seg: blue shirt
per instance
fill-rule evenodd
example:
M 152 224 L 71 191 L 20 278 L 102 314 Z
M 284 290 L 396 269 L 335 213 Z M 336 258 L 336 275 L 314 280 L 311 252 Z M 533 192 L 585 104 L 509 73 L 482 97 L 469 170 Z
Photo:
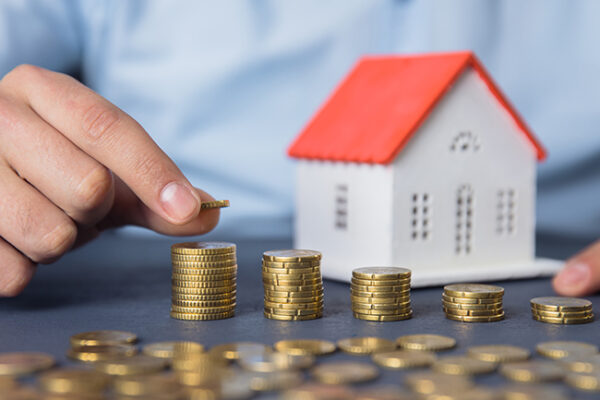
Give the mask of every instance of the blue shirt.
M 230 199 L 233 207 L 224 211 L 217 232 L 220 236 L 257 236 L 286 237 L 292 234 L 294 163 L 285 156 L 285 148 L 362 54 L 405 53 L 473 49 L 549 151 L 549 159 L 539 166 L 538 229 L 545 233 L 590 238 L 600 236 L 600 133 L 600 85 L 599 72 L 600 1 L 518 0 L 494 1 L 471 0 L 449 1 L 373 0 L 240 0 L 236 1 L 108 0 L 4 0 L 0 2 L 0 75 L 25 62 L 76 75 L 86 84 L 137 119 L 194 183 L 218 198 Z

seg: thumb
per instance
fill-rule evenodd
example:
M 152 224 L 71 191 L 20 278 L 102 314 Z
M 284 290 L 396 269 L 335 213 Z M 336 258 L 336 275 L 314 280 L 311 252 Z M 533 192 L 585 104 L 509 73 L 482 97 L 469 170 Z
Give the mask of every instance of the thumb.
M 125 183 L 117 177 L 115 177 L 115 198 L 112 209 L 104 221 L 98 225 L 99 230 L 126 225 L 135 225 L 147 228 L 162 234 L 177 236 L 188 236 L 204 234 L 212 230 L 218 224 L 220 213 L 219 209 L 202 209 L 197 216 L 186 224 L 173 224 L 169 222 L 145 205 Z M 200 189 L 195 188 L 197 195 L 203 202 L 215 200 L 212 196 Z
M 587 248 L 567 261 L 564 269 L 557 274 L 553 280 L 553 286 L 555 291 L 559 294 L 565 296 L 571 296 L 575 297 L 588 295 L 597 291 L 600 289 L 600 241 L 598 241 Z

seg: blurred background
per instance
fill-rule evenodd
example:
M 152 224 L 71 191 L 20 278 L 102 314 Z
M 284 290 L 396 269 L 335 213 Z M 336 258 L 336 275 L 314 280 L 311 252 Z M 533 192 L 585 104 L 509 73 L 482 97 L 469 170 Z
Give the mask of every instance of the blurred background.
M 600 237 L 600 80 L 597 75 L 600 68 L 600 2 L 557 0 L 318 0 L 287 1 L 265 0 L 210 1 L 158 0 L 5 0 L 0 3 L 0 76 L 24 62 L 71 74 L 137 119 L 194 183 L 219 199 L 231 199 L 232 207 L 223 211 L 221 221 L 211 238 L 289 238 L 292 234 L 295 167 L 284 150 L 361 56 L 369 54 L 397 54 L 460 50 L 473 50 L 546 148 L 550 157 L 539 166 L 537 216 L 538 241 L 542 254 L 555 255 L 571 252 Z

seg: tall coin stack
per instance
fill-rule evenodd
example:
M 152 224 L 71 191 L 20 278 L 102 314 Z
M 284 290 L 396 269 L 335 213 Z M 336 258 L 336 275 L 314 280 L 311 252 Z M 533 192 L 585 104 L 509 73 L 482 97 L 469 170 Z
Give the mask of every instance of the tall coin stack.
M 558 324 L 579 324 L 591 322 L 595 319 L 592 308 L 592 303 L 588 300 L 579 298 L 559 297 L 538 297 L 530 300 L 532 315 L 533 319 L 542 322 Z
M 323 311 L 323 298 L 324 294 L 320 267 L 321 253 L 317 251 L 307 250 L 276 250 L 263 252 L 262 272 L 264 291 L 264 317 L 279 320 L 308 320 L 322 317 Z
M 412 318 L 412 311 L 410 299 L 410 291 L 411 271 L 405 268 L 395 267 L 364 267 L 352 270 L 351 289 L 351 300 L 354 317 L 361 320 L 378 321 L 397 321 Z
M 171 249 L 172 269 L 172 296 L 171 317 L 184 320 L 215 320 L 233 317 L 236 304 L 236 283 L 237 269 L 235 244 L 220 242 L 187 242 L 173 245 Z
M 498 286 L 482 284 L 464 283 L 466 284 L 454 284 L 445 286 L 442 298 L 443 309 L 448 319 L 463 322 L 491 322 L 504 320 L 503 301 L 504 288 Z

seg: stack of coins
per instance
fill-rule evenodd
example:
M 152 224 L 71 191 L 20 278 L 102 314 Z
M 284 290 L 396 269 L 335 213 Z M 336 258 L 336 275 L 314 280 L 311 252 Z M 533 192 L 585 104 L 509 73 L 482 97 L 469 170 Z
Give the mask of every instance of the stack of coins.
M 585 299 L 562 297 L 537 297 L 530 300 L 532 315 L 533 319 L 543 322 L 558 324 L 579 324 L 591 322 L 595 319 L 592 309 L 592 303 Z
M 323 287 L 320 267 L 321 253 L 317 251 L 307 250 L 275 250 L 264 252 L 263 257 L 262 272 L 264 291 L 264 316 L 271 319 L 282 320 L 308 320 L 322 317 L 323 311 Z
M 445 286 L 442 298 L 443 309 L 448 319 L 464 322 L 491 322 L 504 320 L 503 301 L 504 288 L 492 285 L 465 283 L 467 284 L 454 284 Z
M 352 270 L 351 293 L 352 310 L 355 318 L 363 320 L 376 321 L 397 321 L 412 318 L 412 312 L 410 298 L 410 287 L 411 271 L 405 268 L 393 267 L 365 267 Z
M 235 244 L 219 242 L 189 242 L 176 244 L 171 247 L 172 271 L 172 303 L 170 315 L 174 318 L 184 320 L 215 320 L 233 317 L 236 304 L 236 283 L 237 269 Z

